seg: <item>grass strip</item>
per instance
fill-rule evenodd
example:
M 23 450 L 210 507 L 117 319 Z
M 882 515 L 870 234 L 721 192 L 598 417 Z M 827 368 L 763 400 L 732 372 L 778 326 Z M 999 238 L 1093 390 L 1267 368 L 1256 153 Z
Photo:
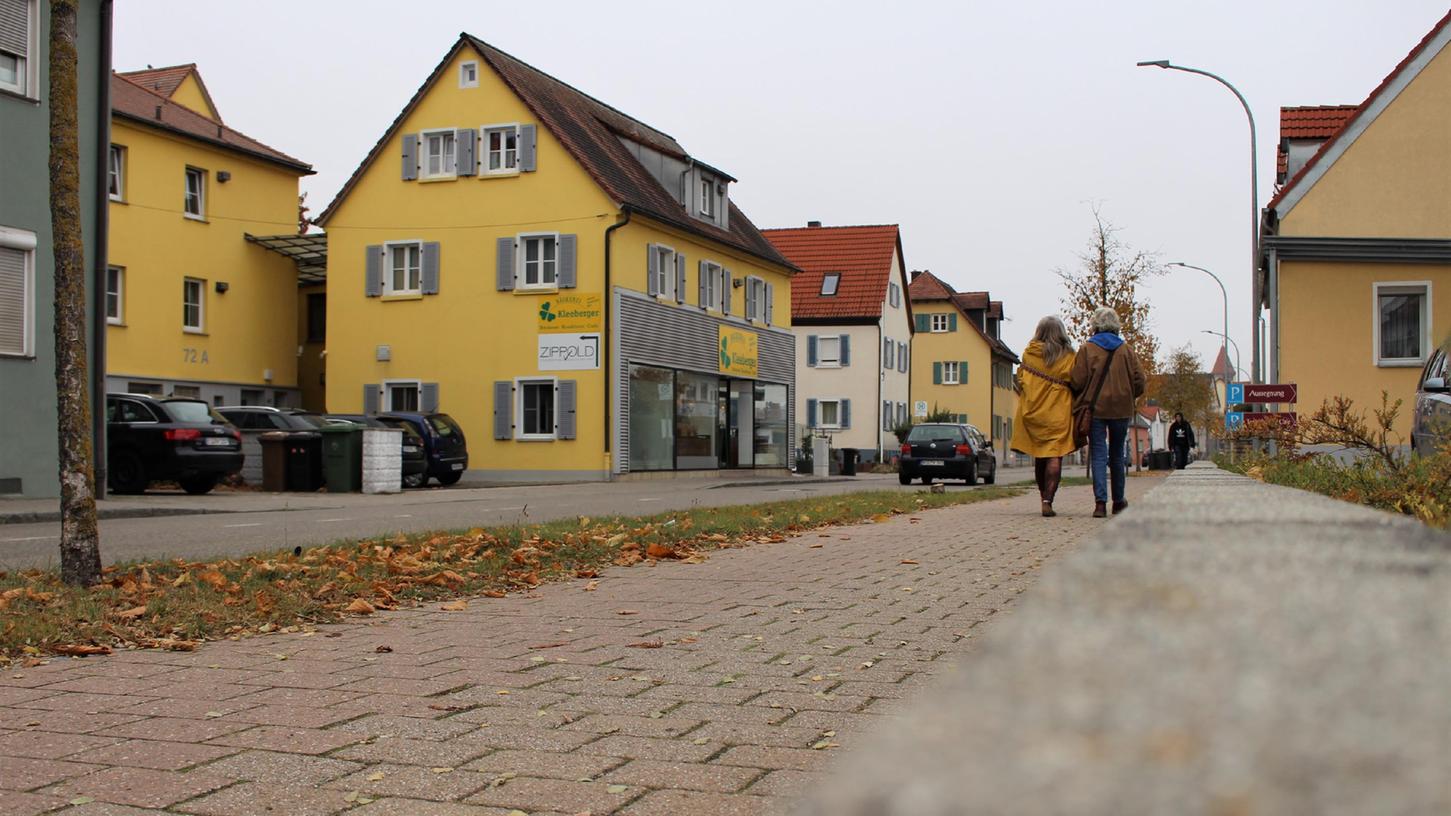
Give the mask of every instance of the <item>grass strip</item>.
M 701 561 L 714 549 L 778 542 L 807 531 L 868 521 L 885 521 L 896 515 L 1017 496 L 1028 486 L 999 486 L 947 493 L 874 491 L 739 506 L 707 507 L 643 516 L 581 517 L 532 525 L 386 536 L 205 562 L 176 559 L 129 562 L 105 568 L 103 582 L 87 589 L 63 585 L 55 569 L 0 573 L 0 663 L 34 663 L 49 655 L 104 654 L 117 647 L 192 650 L 202 641 L 280 631 L 297 631 L 350 616 L 438 600 L 451 601 L 442 608 L 462 610 L 473 596 L 502 597 L 554 580 L 595 578 L 602 567 L 660 560 Z

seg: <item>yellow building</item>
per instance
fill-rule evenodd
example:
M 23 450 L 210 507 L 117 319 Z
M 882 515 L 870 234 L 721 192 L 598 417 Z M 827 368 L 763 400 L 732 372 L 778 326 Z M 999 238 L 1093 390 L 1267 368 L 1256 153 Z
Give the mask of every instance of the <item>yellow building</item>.
M 914 419 L 920 420 L 930 412 L 946 411 L 990 436 L 1000 457 L 1006 461 L 1017 397 L 1012 384 L 1013 366 L 1018 362 L 1015 354 L 1001 341 L 1002 302 L 991 300 L 987 292 L 960 293 L 929 271 L 913 271 L 908 290 L 915 322 L 910 359 L 912 368 L 911 386 Z
M 788 467 L 793 440 L 794 343 L 789 328 L 791 266 L 730 201 L 731 176 L 689 155 L 673 138 L 466 34 L 441 61 L 318 220 L 328 233 L 327 406 L 333 412 L 438 410 L 452 416 L 465 432 L 474 476 L 517 480 L 602 480 L 629 473 Z
M 1379 407 L 1382 390 L 1404 401 L 1396 429 L 1407 442 L 1417 380 L 1431 350 L 1451 331 L 1451 150 L 1451 17 L 1447 15 L 1357 108 L 1309 109 L 1338 119 L 1334 130 L 1319 137 L 1304 125 L 1308 109 L 1286 109 L 1282 114 L 1285 183 L 1266 208 L 1263 246 L 1270 325 L 1268 379 L 1299 385 L 1299 412 L 1310 413 L 1329 397 L 1343 394 L 1363 409 Z
M 310 166 L 223 125 L 193 65 L 112 75 L 112 141 L 110 157 L 106 364 L 108 390 L 195 397 L 217 404 L 299 405 L 297 326 L 289 318 L 298 299 L 298 269 L 293 262 L 247 240 L 246 235 L 296 231 L 299 177 L 312 173 Z

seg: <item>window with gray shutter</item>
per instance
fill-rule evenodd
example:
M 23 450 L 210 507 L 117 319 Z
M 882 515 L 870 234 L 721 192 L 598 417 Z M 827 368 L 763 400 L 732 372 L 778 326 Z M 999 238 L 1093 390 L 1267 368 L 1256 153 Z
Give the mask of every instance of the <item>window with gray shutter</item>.
M 842 367 L 850 367 L 850 335 L 839 335 L 840 349 L 840 354 L 839 365 Z
M 676 302 L 682 304 L 686 302 L 686 259 L 684 253 L 677 253 L 675 256 L 675 274 L 676 282 L 675 291 Z
M 893 367 L 894 355 L 894 348 L 893 341 L 889 339 L 883 339 L 882 362 L 884 369 L 889 370 Z
M 383 272 L 385 256 L 385 248 L 381 245 L 368 245 L 365 249 L 365 296 L 370 297 L 380 297 L 383 289 Z
M 366 415 L 372 415 L 379 412 L 381 389 L 380 384 L 365 384 L 363 387 L 363 413 Z
M 559 380 L 556 387 L 556 415 L 557 439 L 576 439 L 576 409 L 577 393 L 576 380 Z
M 764 319 L 765 325 L 770 326 L 772 323 L 773 301 L 773 296 L 774 286 L 770 283 L 765 283 L 764 288 L 765 299 L 764 310 Z M 843 364 L 845 364 L 845 337 L 843 337 Z
M 712 267 L 704 259 L 698 262 L 698 304 L 701 309 L 706 309 L 710 304 L 708 303 L 709 293 L 709 282 L 708 277 L 712 271 Z
M 850 415 L 850 399 L 842 399 L 840 402 L 840 428 L 847 429 L 851 428 Z
M 30 76 L 33 70 L 30 66 L 29 44 L 30 40 L 30 23 L 29 19 L 30 3 L 26 0 L 0 0 L 0 51 L 5 55 L 0 61 L 9 63 L 7 71 L 0 75 L 0 88 L 24 95 L 31 94 Z
M 756 300 L 757 296 L 757 279 L 753 277 L 747 277 L 745 285 L 745 316 L 747 320 L 755 320 L 757 316 Z
M 806 402 L 807 426 L 814 429 L 817 425 L 817 405 L 818 401 L 815 399 L 809 399 Z
M 559 288 L 577 288 L 577 236 L 573 234 L 562 234 L 558 236 L 557 269 L 556 283 Z
M 536 154 L 537 150 L 536 133 L 536 126 L 532 124 L 527 124 L 520 127 L 519 132 L 518 149 L 520 170 L 524 172 L 532 172 L 536 170 Z
M 892 414 L 891 416 L 892 404 L 890 401 L 883 401 L 882 406 L 882 431 L 892 431 Z
M 723 314 L 730 315 L 731 311 L 732 290 L 731 287 L 732 280 L 730 270 L 723 268 L 721 270 L 721 288 L 722 296 L 721 310 Z
M 0 247 L 0 354 L 24 355 L 28 353 L 28 327 L 30 320 L 27 306 L 30 277 L 27 273 L 29 252 L 10 247 Z
M 648 244 L 647 249 L 647 293 L 652 296 L 659 295 L 659 287 L 658 282 L 660 274 L 660 255 L 657 244 Z
M 493 422 L 494 440 L 507 440 L 512 438 L 512 430 L 513 384 L 509 381 L 496 381 L 493 385 L 494 417 Z
M 421 384 L 420 395 L 420 410 L 424 413 L 433 413 L 439 411 L 439 384 L 426 382 Z
M 477 135 L 477 131 L 470 129 L 458 129 L 455 134 L 456 154 L 456 172 L 458 176 L 476 176 L 476 152 L 475 148 Z
M 503 237 L 496 240 L 496 290 L 501 291 L 512 291 L 515 287 L 515 237 Z
M 908 370 L 908 353 L 909 345 L 904 342 L 899 344 L 898 355 L 898 371 L 905 374 Z
M 421 295 L 435 295 L 439 293 L 440 273 L 440 242 L 423 242 L 422 248 Z
M 818 337 L 815 335 L 809 335 L 807 339 L 807 363 L 808 367 L 815 367 L 818 363 Z
M 405 134 L 402 138 L 402 180 L 416 180 L 418 176 L 418 152 L 419 138 L 417 134 Z

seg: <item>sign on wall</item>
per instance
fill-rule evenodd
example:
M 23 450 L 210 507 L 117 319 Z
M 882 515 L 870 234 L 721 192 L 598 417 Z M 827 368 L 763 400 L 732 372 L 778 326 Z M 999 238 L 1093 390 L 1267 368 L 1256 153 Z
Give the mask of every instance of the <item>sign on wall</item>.
M 924 419 L 928 416 L 928 403 L 924 400 L 916 400 L 913 405 L 913 415 L 915 418 Z
M 543 371 L 578 370 L 598 370 L 600 366 L 600 334 L 539 334 L 538 339 L 538 370 Z
M 720 324 L 718 349 L 720 366 L 719 371 L 724 374 L 753 378 L 758 377 L 758 335 L 752 332 Z
M 559 293 L 540 303 L 538 314 L 538 332 L 543 333 L 572 333 L 601 332 L 603 319 L 603 296 L 599 294 Z

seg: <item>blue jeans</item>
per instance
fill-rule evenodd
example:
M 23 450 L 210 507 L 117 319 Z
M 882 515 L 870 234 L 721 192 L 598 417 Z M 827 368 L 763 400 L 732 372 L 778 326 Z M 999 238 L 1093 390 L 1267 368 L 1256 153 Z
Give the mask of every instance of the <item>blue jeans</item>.
M 1093 418 L 1089 443 L 1094 495 L 1097 502 L 1107 502 L 1109 494 L 1109 473 L 1112 478 L 1112 497 L 1115 502 L 1123 501 L 1125 492 L 1126 464 L 1126 441 L 1129 419 L 1103 419 Z

